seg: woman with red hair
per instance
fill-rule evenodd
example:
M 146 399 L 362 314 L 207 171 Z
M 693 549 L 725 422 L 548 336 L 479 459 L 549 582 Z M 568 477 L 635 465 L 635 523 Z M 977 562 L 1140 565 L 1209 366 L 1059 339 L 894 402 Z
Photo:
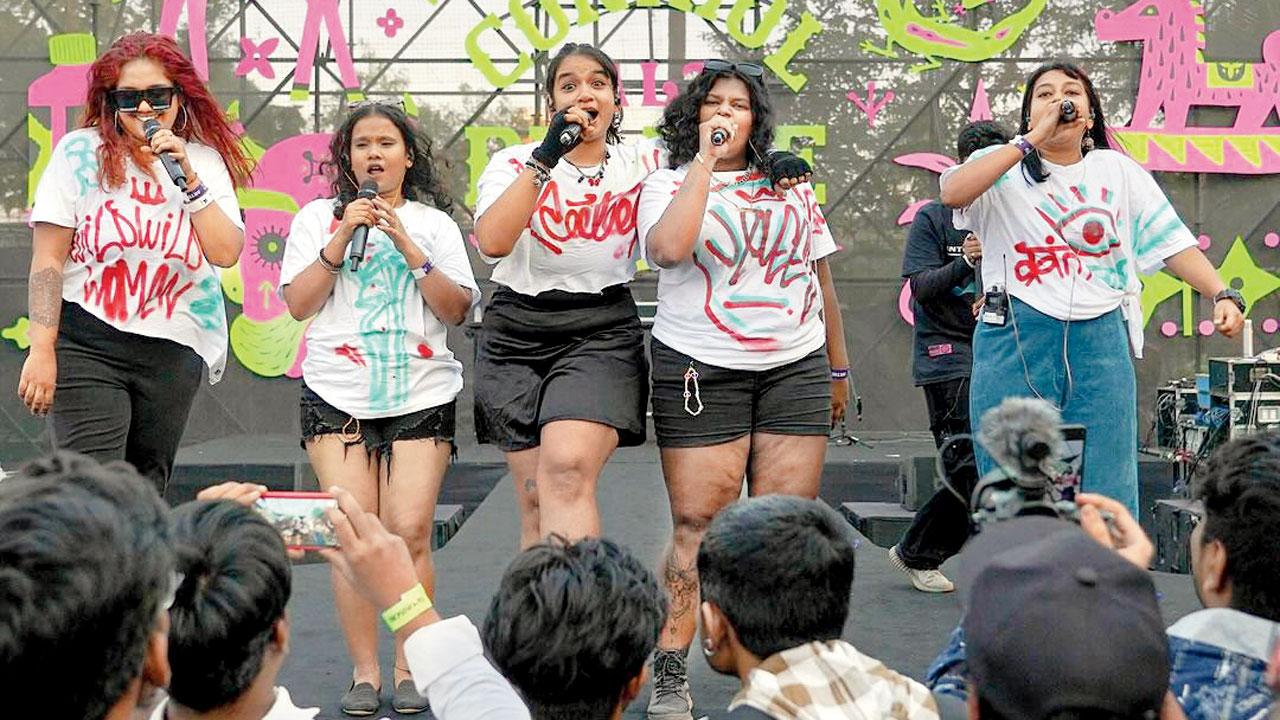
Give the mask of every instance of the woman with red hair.
M 235 191 L 249 180 L 250 164 L 222 111 L 172 38 L 137 32 L 118 39 L 90 68 L 90 86 L 80 127 L 59 141 L 36 189 L 32 212 L 33 252 L 29 281 L 29 350 L 17 391 L 32 414 L 49 416 L 53 444 L 104 460 L 125 458 L 164 489 L 201 375 L 201 364 L 208 365 L 210 384 L 221 379 L 227 352 L 227 326 L 218 273 L 214 268 L 235 265 L 243 243 L 243 226 Z

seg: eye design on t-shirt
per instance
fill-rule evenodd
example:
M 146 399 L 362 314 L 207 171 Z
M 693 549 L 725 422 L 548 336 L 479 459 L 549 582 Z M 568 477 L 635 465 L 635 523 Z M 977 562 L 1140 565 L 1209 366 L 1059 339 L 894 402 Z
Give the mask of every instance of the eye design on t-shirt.
M 1078 253 L 1085 256 L 1100 257 L 1107 255 L 1120 244 L 1114 213 L 1109 203 L 1114 196 L 1107 188 L 1102 188 L 1095 198 L 1087 186 L 1071 186 L 1067 197 L 1054 193 L 1047 193 L 1046 198 L 1037 209 L 1038 213 L 1052 229 L 1055 234 L 1066 242 Z
M 261 229 L 251 241 L 253 250 L 259 261 L 263 266 L 276 268 L 280 267 L 283 259 L 286 239 L 281 228 L 266 226 Z

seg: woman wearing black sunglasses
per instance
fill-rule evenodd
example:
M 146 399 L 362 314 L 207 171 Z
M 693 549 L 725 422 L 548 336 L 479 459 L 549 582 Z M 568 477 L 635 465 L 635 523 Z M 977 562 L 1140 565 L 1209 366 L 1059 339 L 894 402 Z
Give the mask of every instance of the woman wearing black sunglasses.
M 825 258 L 837 249 L 808 182 L 778 193 L 769 180 L 770 158 L 764 154 L 774 141 L 773 111 L 759 65 L 712 60 L 667 109 L 658 128 L 670 151 L 670 168 L 649 175 L 641 194 L 637 225 L 651 261 L 659 265 L 659 301 L 651 342 L 653 416 L 672 512 L 674 535 L 662 575 L 672 605 L 654 657 L 654 687 L 649 718 L 690 718 L 691 707 L 684 659 L 695 632 L 695 609 L 698 603 L 697 552 L 703 533 L 717 511 L 738 498 L 746 474 L 750 495 L 777 493 L 816 497 L 830 427 L 843 416 L 848 397 L 848 367 L 839 307 Z
M 118 39 L 90 68 L 90 86 L 81 128 L 61 138 L 37 186 L 31 220 L 34 228 L 29 290 L 30 349 L 17 390 L 33 414 L 49 415 L 53 444 L 105 460 L 124 458 L 164 489 L 204 365 L 208 366 L 210 383 L 220 380 L 227 353 L 227 327 L 219 276 L 213 266 L 230 267 L 238 260 L 244 233 L 235 189 L 248 181 L 251 166 L 223 113 L 171 37 L 136 32 Z M 176 186 L 159 158 L 166 153 L 186 182 Z M 150 121 L 160 125 L 148 139 L 145 127 Z

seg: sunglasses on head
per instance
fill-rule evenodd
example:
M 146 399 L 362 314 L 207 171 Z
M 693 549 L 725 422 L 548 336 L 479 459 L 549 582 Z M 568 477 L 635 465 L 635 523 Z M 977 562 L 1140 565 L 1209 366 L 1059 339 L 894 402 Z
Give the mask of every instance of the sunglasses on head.
M 710 59 L 705 61 L 703 67 L 704 71 L 717 72 L 735 72 L 749 78 L 758 79 L 763 79 L 764 73 L 764 67 L 759 64 L 746 62 L 736 63 L 720 59 Z
M 118 111 L 129 113 L 137 113 L 141 103 L 144 99 L 153 111 L 160 112 L 166 110 L 172 105 L 173 99 L 177 92 L 177 88 L 169 86 L 153 87 L 140 90 L 134 89 L 118 89 L 110 91 L 109 95 L 112 103 Z
M 364 107 L 377 106 L 392 108 L 405 112 L 405 104 L 403 98 L 391 98 L 387 99 L 367 99 L 348 103 L 347 107 L 348 111 L 353 111 Z

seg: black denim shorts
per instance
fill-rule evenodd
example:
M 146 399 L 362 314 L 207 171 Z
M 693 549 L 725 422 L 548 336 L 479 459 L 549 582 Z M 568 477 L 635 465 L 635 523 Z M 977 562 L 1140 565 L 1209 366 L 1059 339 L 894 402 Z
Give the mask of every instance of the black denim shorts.
M 452 443 L 455 435 L 455 415 L 456 401 L 399 416 L 368 419 L 357 419 L 329 404 L 303 383 L 300 400 L 302 446 L 312 439 L 322 435 L 337 434 L 348 447 L 363 443 L 372 456 L 390 458 L 392 443 L 402 440 L 435 439 Z
M 738 370 L 705 364 L 652 338 L 651 342 L 653 419 L 659 447 L 685 448 L 718 445 L 757 432 L 785 435 L 828 435 L 831 425 L 831 389 L 830 368 L 825 346 L 798 360 L 779 367 L 761 371 Z M 697 371 L 697 378 L 686 381 L 685 376 L 691 366 Z

